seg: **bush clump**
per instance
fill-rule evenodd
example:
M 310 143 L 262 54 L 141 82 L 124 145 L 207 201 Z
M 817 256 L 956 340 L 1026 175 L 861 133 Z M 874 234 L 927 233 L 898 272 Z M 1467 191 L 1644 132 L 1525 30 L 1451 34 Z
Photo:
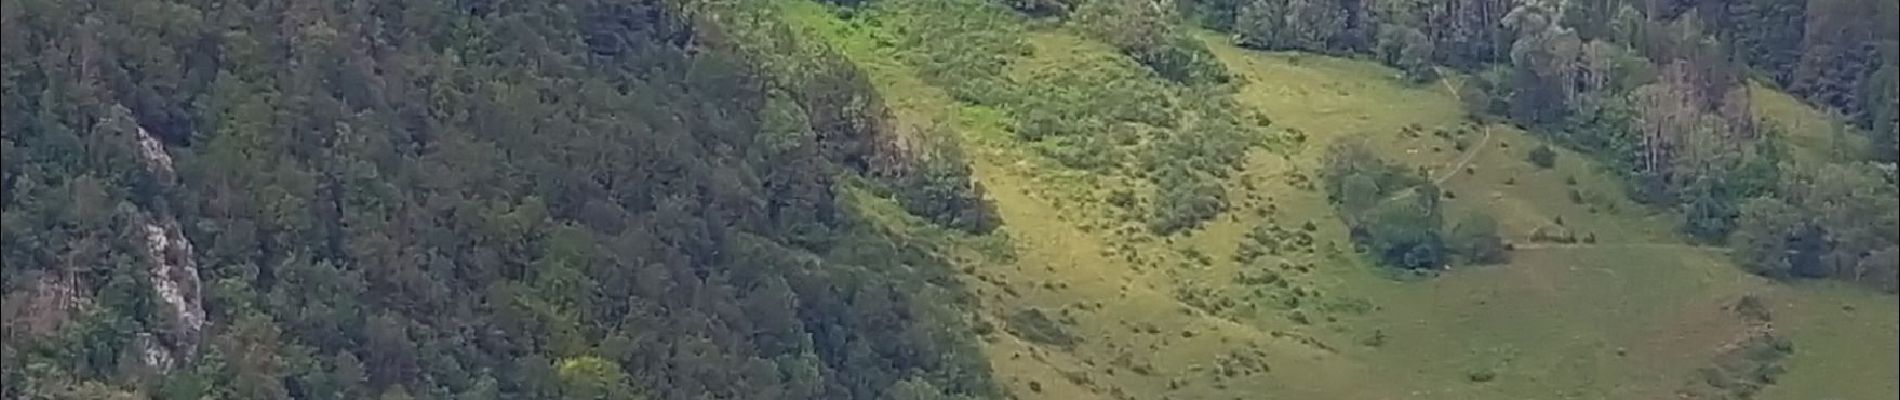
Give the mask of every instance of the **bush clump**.
M 1068 347 L 1079 343 L 1082 339 L 1069 332 L 1039 309 L 1030 308 L 1013 313 L 1007 320 L 1010 331 L 1023 338 L 1032 342 L 1063 347 Z
M 1528 161 L 1540 168 L 1547 169 L 1553 168 L 1555 165 L 1557 154 L 1550 146 L 1544 144 L 1540 144 L 1530 150 L 1527 155 Z
M 1355 242 L 1381 264 L 1408 269 L 1438 268 L 1454 257 L 1475 263 L 1492 263 L 1502 261 L 1504 246 L 1496 231 L 1496 223 L 1487 216 L 1479 215 L 1465 216 L 1447 236 L 1440 209 L 1441 191 L 1421 174 L 1378 158 L 1361 145 L 1349 142 L 1335 145 L 1327 151 L 1322 177 L 1328 198 L 1346 221 Z

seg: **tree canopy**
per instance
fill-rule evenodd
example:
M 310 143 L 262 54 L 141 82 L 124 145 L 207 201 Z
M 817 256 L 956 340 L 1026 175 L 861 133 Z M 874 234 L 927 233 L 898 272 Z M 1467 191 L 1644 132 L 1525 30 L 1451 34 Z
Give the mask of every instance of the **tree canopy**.
M 6 295 L 3 398 L 31 398 L 124 390 L 170 399 L 394 398 L 856 398 L 993 395 L 986 364 L 977 360 L 948 305 L 960 290 L 938 278 L 948 266 L 923 248 L 870 227 L 838 193 L 853 180 L 918 194 L 905 207 L 944 224 L 982 233 L 991 225 L 979 190 L 951 152 L 894 146 L 881 101 L 855 66 L 786 34 L 762 3 L 665 1 L 449 2 L 432 0 L 247 2 L 7 0 L 4 9 L 4 109 L 0 286 Z

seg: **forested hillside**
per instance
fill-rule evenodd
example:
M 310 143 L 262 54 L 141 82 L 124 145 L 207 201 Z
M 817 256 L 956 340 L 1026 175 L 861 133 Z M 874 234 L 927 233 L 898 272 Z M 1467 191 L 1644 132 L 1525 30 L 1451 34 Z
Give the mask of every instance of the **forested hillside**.
M 965 167 L 912 167 L 923 148 L 897 147 L 879 99 L 852 65 L 770 31 L 775 21 L 719 24 L 721 8 L 662 1 L 460 2 L 448 1 L 6 1 L 4 5 L 4 194 L 4 398 L 444 399 L 935 398 L 995 394 L 951 303 L 960 296 L 943 261 L 868 224 L 838 194 L 847 181 L 929 195 L 916 206 L 978 230 L 983 219 Z M 734 43 L 776 35 L 777 43 Z

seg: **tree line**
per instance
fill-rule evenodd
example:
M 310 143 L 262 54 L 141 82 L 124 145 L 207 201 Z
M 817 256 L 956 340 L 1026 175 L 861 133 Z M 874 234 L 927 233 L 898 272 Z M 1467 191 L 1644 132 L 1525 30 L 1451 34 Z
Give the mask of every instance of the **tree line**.
M 1450 66 L 1471 74 L 1459 91 L 1471 115 L 1513 123 L 1597 157 L 1625 178 L 1638 200 L 1680 211 L 1682 232 L 1701 241 L 1732 244 L 1749 269 L 1775 277 L 1831 277 L 1866 282 L 1892 292 L 1896 227 L 1893 216 L 1895 141 L 1896 42 L 1900 42 L 1900 14 L 1892 2 L 1849 0 L 1776 1 L 1590 0 L 1559 2 L 1497 0 L 1206 0 L 1183 2 L 1207 25 L 1230 32 L 1245 47 L 1373 57 L 1395 66 L 1416 82 L 1433 79 L 1431 66 Z M 1755 117 L 1748 90 L 1751 81 L 1782 88 L 1844 119 L 1871 144 L 1863 151 L 1814 166 L 1788 157 L 1784 128 Z M 1864 212 L 1860 221 L 1834 220 L 1847 212 Z
M 1900 7 L 1890 2 L 1866 0 L 1584 0 L 1560 2 L 1513 0 L 1190 0 L 1178 2 L 1212 27 L 1234 33 L 1240 44 L 1264 49 L 1371 55 L 1414 74 L 1429 74 L 1424 65 L 1446 65 L 1475 73 L 1505 65 L 1510 104 L 1523 109 L 1510 117 L 1520 122 L 1546 124 L 1560 120 L 1581 94 L 1604 90 L 1608 85 L 1652 80 L 1656 71 L 1616 71 L 1635 66 L 1631 57 L 1647 59 L 1655 70 L 1683 61 L 1694 73 L 1699 93 L 1712 103 L 1742 77 L 1753 77 L 1798 95 L 1815 106 L 1834 111 L 1860 128 L 1874 143 L 1868 156 L 1881 161 L 1895 161 L 1900 149 L 1895 126 L 1900 90 L 1896 69 L 1900 57 Z

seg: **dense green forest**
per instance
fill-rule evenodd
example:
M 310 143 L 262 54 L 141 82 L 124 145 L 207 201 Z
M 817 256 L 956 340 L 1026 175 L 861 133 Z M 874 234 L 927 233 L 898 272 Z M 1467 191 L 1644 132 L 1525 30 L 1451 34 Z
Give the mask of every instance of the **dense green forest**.
M 977 231 L 991 223 L 955 152 L 894 149 L 881 104 L 856 69 L 815 47 L 789 41 L 734 43 L 775 36 L 769 21 L 714 23 L 732 9 L 662 1 L 465 2 L 441 1 L 9 1 L 4 2 L 4 184 L 5 398 L 572 398 L 939 398 L 995 394 L 950 304 L 959 296 L 942 261 L 865 223 L 837 196 L 847 180 L 914 194 L 912 209 Z
M 794 30 L 775 0 L 392 0 L 0 0 L 0 324 L 0 398 L 423 399 L 1008 398 L 982 348 L 994 329 L 970 309 L 981 297 L 965 286 L 973 269 L 933 244 L 882 225 L 851 193 L 872 193 L 950 237 L 1007 239 L 1007 227 L 974 169 L 957 123 L 900 124 L 868 68 Z M 1064 173 L 1130 176 L 1104 199 L 1146 232 L 1109 227 L 1122 237 L 1153 235 L 1170 244 L 1261 204 L 1243 167 L 1253 149 L 1290 157 L 1308 137 L 1235 100 L 1241 80 L 1202 40 L 1213 31 L 1251 50 L 1312 53 L 1373 60 L 1394 67 L 1407 84 L 1451 88 L 1473 134 L 1492 122 L 1512 125 L 1603 166 L 1630 194 L 1698 243 L 1721 247 L 1745 271 L 1778 280 L 1834 279 L 1894 293 L 1900 286 L 1900 3 L 1884 0 L 816 0 L 839 19 L 863 24 L 924 82 L 964 107 L 994 110 L 1011 139 Z M 1306 190 L 1319 192 L 1345 226 L 1346 245 L 1379 265 L 1409 272 L 1511 260 L 1497 217 L 1443 206 L 1452 197 L 1428 171 L 1406 168 L 1355 142 L 1332 142 Z M 1025 26 L 1067 30 L 1121 55 L 1074 68 L 1017 69 L 1010 63 L 1033 52 Z M 1756 113 L 1749 90 L 1758 86 L 1790 93 L 1840 122 L 1826 128 L 1783 126 Z M 1282 235 L 1316 258 L 1318 229 L 1309 218 L 1298 232 L 1266 223 L 1243 234 L 1268 250 L 1241 246 L 1262 266 Z M 1030 308 L 1008 322 L 1069 344 L 1095 339 L 1062 331 L 1074 323 L 1066 304 L 1059 312 Z M 1790 143 L 1795 129 L 1824 129 L 1836 147 L 1816 157 Z M 1571 161 L 1542 144 L 1515 152 L 1545 171 Z M 1319 291 L 1294 287 L 1290 308 Z M 1114 256 L 1145 262 L 1128 243 Z M 1295 286 L 1275 274 L 1261 285 Z

